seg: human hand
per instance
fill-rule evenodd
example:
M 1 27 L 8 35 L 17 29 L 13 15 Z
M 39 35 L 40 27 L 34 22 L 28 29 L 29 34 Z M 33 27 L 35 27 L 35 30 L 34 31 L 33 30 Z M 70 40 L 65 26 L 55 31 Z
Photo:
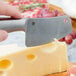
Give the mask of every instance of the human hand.
M 21 18 L 21 15 L 19 11 L 18 13 L 18 10 L 13 6 L 9 6 L 11 5 L 6 4 L 2 1 L 0 0 L 0 15 L 4 15 L 9 16 L 15 18 Z M 0 42 L 6 39 L 7 39 L 8 35 L 9 34 L 5 31 L 0 29 Z
M 20 13 L 16 8 L 16 7 L 9 5 L 0 0 L 0 15 L 4 15 L 13 17 L 14 18 L 21 18 L 21 14 Z

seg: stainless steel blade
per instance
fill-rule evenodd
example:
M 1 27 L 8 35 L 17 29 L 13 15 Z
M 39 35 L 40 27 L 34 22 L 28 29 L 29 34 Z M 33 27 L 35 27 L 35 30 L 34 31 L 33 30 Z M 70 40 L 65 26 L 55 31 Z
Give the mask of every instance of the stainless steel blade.
M 67 16 L 61 16 L 57 17 L 45 18 L 38 18 L 32 19 L 32 18 L 27 20 L 26 29 L 26 44 L 28 47 L 40 45 L 45 44 L 49 42 L 53 41 L 54 38 L 58 39 L 62 38 L 68 34 L 70 34 L 72 31 L 72 26 L 70 18 Z

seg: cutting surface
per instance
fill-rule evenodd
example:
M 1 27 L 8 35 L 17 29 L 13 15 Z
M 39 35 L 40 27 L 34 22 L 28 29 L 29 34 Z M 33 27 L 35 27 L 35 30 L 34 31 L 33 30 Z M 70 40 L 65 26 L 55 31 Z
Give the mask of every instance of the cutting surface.
M 70 63 L 70 67 L 67 72 L 58 73 L 54 74 L 46 75 L 47 76 L 76 76 L 76 63 Z

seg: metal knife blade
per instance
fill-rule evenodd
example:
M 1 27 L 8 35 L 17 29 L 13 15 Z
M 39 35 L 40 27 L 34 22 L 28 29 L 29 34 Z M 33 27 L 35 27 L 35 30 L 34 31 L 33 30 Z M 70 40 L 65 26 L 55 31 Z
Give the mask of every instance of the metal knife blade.
M 34 46 L 45 44 L 50 42 L 53 41 L 54 38 L 59 39 L 64 37 L 72 32 L 72 28 L 71 19 L 67 16 L 61 16 L 57 17 L 45 18 L 37 18 L 33 19 L 35 18 L 31 19 L 33 18 L 27 20 L 26 25 L 26 41 L 25 41 L 27 46 L 29 47 Z

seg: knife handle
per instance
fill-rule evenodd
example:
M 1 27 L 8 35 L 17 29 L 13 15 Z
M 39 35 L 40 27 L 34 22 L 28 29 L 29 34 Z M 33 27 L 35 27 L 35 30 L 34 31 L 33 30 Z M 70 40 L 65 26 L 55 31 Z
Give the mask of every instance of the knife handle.
M 24 31 L 25 29 L 25 25 L 26 19 L 18 19 L 6 18 L 0 18 L 0 29 L 5 30 L 9 32 L 15 31 L 22 30 Z

